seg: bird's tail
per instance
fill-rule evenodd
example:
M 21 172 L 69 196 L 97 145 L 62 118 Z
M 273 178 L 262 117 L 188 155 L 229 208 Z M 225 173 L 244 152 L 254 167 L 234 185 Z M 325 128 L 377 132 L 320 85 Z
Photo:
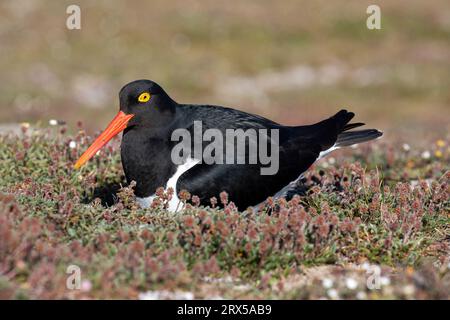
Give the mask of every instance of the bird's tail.
M 316 133 L 316 138 L 321 150 L 320 157 L 322 157 L 336 149 L 372 140 L 382 136 L 382 132 L 375 129 L 356 130 L 349 131 L 353 129 L 364 125 L 365 124 L 360 122 L 356 123 L 349 123 L 354 116 L 354 113 L 346 110 L 341 110 L 330 118 L 313 125 L 313 127 Z
M 337 148 L 349 146 L 360 143 L 369 141 L 381 137 L 383 133 L 375 129 L 366 129 L 364 130 L 348 131 L 344 131 L 339 134 L 336 141 L 335 146 Z

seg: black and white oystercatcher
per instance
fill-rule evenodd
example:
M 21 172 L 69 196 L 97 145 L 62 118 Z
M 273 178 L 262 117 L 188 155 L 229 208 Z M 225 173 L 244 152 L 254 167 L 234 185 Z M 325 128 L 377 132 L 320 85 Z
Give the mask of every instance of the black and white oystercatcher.
M 138 80 L 125 85 L 119 93 L 120 103 L 120 111 L 104 131 L 94 142 L 75 164 L 75 168 L 79 168 L 113 137 L 122 131 L 121 154 L 123 168 L 128 182 L 136 181 L 135 193 L 140 204 L 145 207 L 150 205 L 156 189 L 161 186 L 174 189 L 174 196 L 169 209 L 175 211 L 178 205 L 177 193 L 184 189 L 200 198 L 202 204 L 208 205 L 211 197 L 217 197 L 222 191 L 226 191 L 230 199 L 241 209 L 257 205 L 270 196 L 279 196 L 291 185 L 317 160 L 335 149 L 372 140 L 381 136 L 382 132 L 375 129 L 357 130 L 349 131 L 364 123 L 349 123 L 355 113 L 342 110 L 327 119 L 312 125 L 300 126 L 284 126 L 262 117 L 226 107 L 206 105 L 178 104 L 155 82 L 148 80 Z M 195 152 L 185 155 L 184 161 L 175 163 L 172 151 L 179 144 L 179 140 L 174 141 L 173 134 L 178 128 L 193 135 L 195 141 L 197 124 L 201 124 L 201 134 L 213 128 L 215 135 L 222 133 L 225 138 L 230 130 L 244 135 L 245 148 L 233 146 L 229 151 L 235 152 L 234 159 L 241 157 L 240 161 L 229 162 L 227 157 L 218 155 L 218 151 L 227 152 L 228 139 L 224 144 L 223 150 L 216 150 L 209 155 L 219 161 L 213 162 L 201 158 L 204 154 Z M 262 174 L 262 170 L 268 166 L 267 162 L 257 161 L 262 154 L 259 150 L 250 148 L 252 137 L 244 134 L 263 131 L 277 133 L 277 139 L 272 139 L 267 133 L 269 144 L 276 140 L 277 154 L 275 171 L 268 174 Z M 218 136 L 207 138 L 200 142 L 201 149 L 205 151 L 214 139 L 218 142 Z M 196 148 L 192 140 L 186 143 Z M 262 144 L 256 146 L 261 148 Z

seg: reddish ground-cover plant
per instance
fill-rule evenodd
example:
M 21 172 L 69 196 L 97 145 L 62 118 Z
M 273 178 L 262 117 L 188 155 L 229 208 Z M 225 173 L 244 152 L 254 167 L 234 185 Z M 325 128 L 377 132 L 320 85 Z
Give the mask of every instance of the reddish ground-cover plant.
M 236 207 L 225 192 L 212 199 L 210 207 L 199 207 L 199 198 L 184 191 L 180 192 L 182 213 L 174 215 L 164 210 L 174 191 L 157 190 L 157 198 L 150 209 L 140 209 L 134 200 L 132 184 L 128 186 L 124 183 L 116 140 L 81 171 L 73 171 L 72 166 L 82 149 L 93 140 L 81 131 L 71 138 L 64 130 L 25 130 L 21 136 L 0 135 L 0 296 L 6 298 L 144 298 L 143 292 L 176 292 L 180 291 L 193 292 L 194 297 L 301 298 L 444 298 L 449 296 L 449 155 L 448 141 L 440 140 L 432 145 L 429 157 L 423 155 L 423 150 L 414 151 L 377 144 L 350 150 L 321 162 L 308 172 L 303 182 L 304 193 L 289 200 L 269 198 L 261 212 Z M 366 285 L 367 275 L 359 266 L 368 264 L 382 267 L 383 288 L 371 291 Z M 73 264 L 81 269 L 81 287 L 72 291 L 67 285 L 67 268 Z M 308 270 L 327 270 L 309 277 Z

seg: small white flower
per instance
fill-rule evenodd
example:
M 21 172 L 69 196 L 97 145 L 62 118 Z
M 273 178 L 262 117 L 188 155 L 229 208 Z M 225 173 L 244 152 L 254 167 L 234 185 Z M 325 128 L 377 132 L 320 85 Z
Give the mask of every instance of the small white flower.
M 352 149 L 357 149 L 358 145 L 356 144 L 354 144 L 350 146 Z
M 414 285 L 410 285 L 412 284 L 404 286 L 403 291 L 404 294 L 408 296 L 410 296 L 414 294 L 415 290 L 415 289 Z
M 77 145 L 75 141 L 71 140 L 73 141 L 70 141 L 69 146 L 69 148 L 73 149 L 76 148 Z
M 149 291 L 144 293 L 139 293 L 138 298 L 140 300 L 158 300 L 159 298 L 159 294 L 157 292 L 153 291 Z
M 365 300 L 367 297 L 366 293 L 364 291 L 360 291 L 356 294 L 356 298 L 359 300 Z
M 361 266 L 362 269 L 366 271 L 371 269 L 371 267 L 370 262 L 369 264 L 366 260 L 366 262 L 364 262 Z
M 164 300 L 168 299 L 175 300 L 193 300 L 195 295 L 191 292 L 187 292 L 179 291 L 171 292 L 166 290 L 162 290 L 160 291 L 149 291 L 141 293 L 138 295 L 139 300 Z
M 333 280 L 329 278 L 326 278 L 322 280 L 322 285 L 324 288 L 331 289 L 329 288 L 333 287 L 333 283 L 334 284 Z
M 429 159 L 431 157 L 431 153 L 428 151 L 424 151 L 423 153 L 422 151 L 421 157 L 424 159 Z
M 330 157 L 328 160 L 328 163 L 332 165 L 335 164 L 336 161 L 334 157 Z
M 331 289 L 327 290 L 327 295 L 332 299 L 339 299 L 339 295 L 337 290 L 335 289 Z
M 326 169 L 327 167 L 328 169 L 328 165 L 329 166 L 327 162 L 323 162 L 322 165 L 322 167 Z
M 410 151 L 411 148 L 409 144 L 405 143 L 402 145 L 403 150 L 406 152 Z
M 174 295 L 173 299 L 178 300 L 193 300 L 194 298 L 194 294 L 191 292 L 176 292 Z
M 49 121 L 49 125 L 54 126 L 58 125 L 58 121 L 54 119 L 50 119 Z
M 383 277 L 380 277 L 380 284 L 383 286 L 391 285 L 389 284 L 391 283 L 389 277 L 385 276 L 381 276 Z
M 347 288 L 351 290 L 353 290 L 357 288 L 358 284 L 358 283 L 355 279 L 351 278 L 347 278 L 345 281 L 346 285 Z

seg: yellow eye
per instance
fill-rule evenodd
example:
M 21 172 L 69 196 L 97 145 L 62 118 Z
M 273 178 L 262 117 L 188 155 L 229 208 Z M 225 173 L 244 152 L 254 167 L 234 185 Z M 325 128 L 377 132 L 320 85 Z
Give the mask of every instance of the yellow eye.
M 143 92 L 145 93 L 140 94 L 138 98 L 138 101 L 142 103 L 144 103 L 150 100 L 150 94 L 147 92 Z

